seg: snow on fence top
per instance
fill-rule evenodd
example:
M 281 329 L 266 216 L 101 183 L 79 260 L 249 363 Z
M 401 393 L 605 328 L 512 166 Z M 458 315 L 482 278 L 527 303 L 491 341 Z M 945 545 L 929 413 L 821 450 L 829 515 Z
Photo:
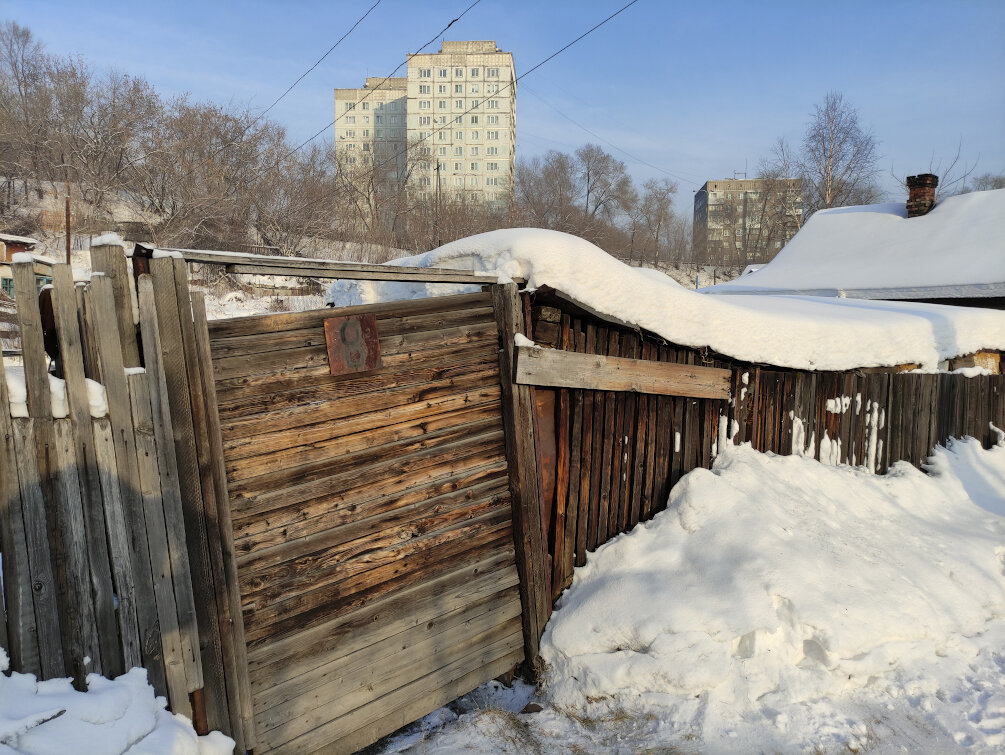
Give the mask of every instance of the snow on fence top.
M 841 371 L 856 368 L 914 363 L 934 371 L 942 360 L 986 349 L 1005 349 L 1005 312 L 902 302 L 866 301 L 819 297 L 727 295 L 711 296 L 687 290 L 659 271 L 630 267 L 582 238 L 543 229 L 506 229 L 461 239 L 424 254 L 396 260 L 389 264 L 418 267 L 455 267 L 512 278 L 526 278 L 528 288 L 552 286 L 564 297 L 605 318 L 649 330 L 675 343 L 695 348 L 705 347 L 739 360 L 803 369 Z M 337 281 L 328 292 L 327 302 L 339 306 L 446 293 L 442 288 L 421 284 Z M 462 290 L 452 285 L 449 294 Z
M 1005 296 L 1005 189 L 966 194 L 942 200 L 925 216 L 908 218 L 904 202 L 819 210 L 769 264 L 742 278 L 715 286 L 711 293 L 831 291 L 832 296 L 843 290 L 880 289 L 927 288 L 940 289 L 945 297 L 948 287 L 958 288 L 957 296 L 967 296 L 970 289 L 997 284 L 1001 296 Z

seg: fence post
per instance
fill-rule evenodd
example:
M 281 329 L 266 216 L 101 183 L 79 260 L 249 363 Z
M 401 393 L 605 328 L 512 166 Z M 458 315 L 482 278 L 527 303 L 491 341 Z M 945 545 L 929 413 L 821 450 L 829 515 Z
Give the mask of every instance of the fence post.
M 525 658 L 527 669 L 536 675 L 540 669 L 539 655 L 540 639 L 548 617 L 550 602 L 546 587 L 545 547 L 541 521 L 537 459 L 534 444 L 533 407 L 528 386 L 514 384 L 514 333 L 524 333 L 522 307 L 515 283 L 492 286 L 493 300 L 501 340 L 500 369 L 506 451 L 509 468 L 513 513 L 513 529 L 522 603 Z

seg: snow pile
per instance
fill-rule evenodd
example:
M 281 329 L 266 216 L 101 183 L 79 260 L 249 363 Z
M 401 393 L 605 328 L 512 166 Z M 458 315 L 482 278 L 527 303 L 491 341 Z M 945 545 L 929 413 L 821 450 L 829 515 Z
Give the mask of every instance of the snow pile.
M 117 245 L 126 248 L 127 244 L 117 232 L 108 232 L 91 239 L 90 242 L 90 246 L 93 247 L 109 245 Z
M 497 275 L 503 280 L 522 277 L 532 289 L 548 284 L 569 299 L 602 316 L 655 332 L 672 342 L 698 348 L 705 346 L 736 359 L 802 369 L 833 370 L 915 363 L 926 369 L 937 369 L 940 361 L 981 350 L 1005 348 L 1005 312 L 909 303 L 779 296 L 710 296 L 685 289 L 657 271 L 630 267 L 582 238 L 542 229 L 510 229 L 486 233 L 453 242 L 423 255 L 396 260 L 393 265 L 456 268 Z M 327 302 L 341 306 L 474 290 L 478 287 L 451 285 L 337 281 L 328 293 Z
M 1005 284 L 1005 189 L 971 193 L 940 200 L 927 215 L 907 219 L 905 203 L 891 203 L 817 211 L 769 265 L 735 281 L 718 285 L 714 293 L 743 291 L 894 288 L 996 283 Z
M 26 380 L 23 366 L 11 366 L 3 368 L 9 392 L 10 413 L 12 417 L 28 417 Z M 68 416 L 68 406 L 65 381 L 50 374 L 48 378 L 50 391 L 51 413 L 53 418 L 60 419 Z M 106 416 L 108 409 L 104 385 L 90 379 L 86 379 L 89 408 L 92 417 L 97 418 Z
M 166 712 L 164 698 L 156 697 L 143 669 L 135 668 L 113 681 L 96 674 L 87 675 L 87 693 L 74 690 L 69 679 L 56 679 L 40 682 L 31 674 L 0 674 L 0 750 L 7 752 L 44 753 L 64 753 L 85 751 L 91 753 L 150 753 L 186 755 L 220 755 L 233 752 L 234 741 L 218 732 L 202 737 L 197 736 L 188 718 Z M 0 649 L 0 670 L 7 670 L 9 663 L 7 654 Z
M 929 476 L 901 462 L 884 478 L 850 467 L 828 467 L 803 457 L 773 457 L 742 447 L 721 452 L 712 470 L 694 469 L 673 491 L 668 509 L 650 522 L 600 548 L 575 575 L 574 584 L 561 599 L 541 644 L 547 665 L 546 692 L 550 704 L 588 718 L 615 709 L 659 721 L 644 744 L 688 741 L 712 752 L 809 751 L 837 752 L 884 744 L 951 752 L 973 744 L 971 751 L 991 752 L 1005 743 L 1005 445 L 986 452 L 971 439 L 935 452 Z

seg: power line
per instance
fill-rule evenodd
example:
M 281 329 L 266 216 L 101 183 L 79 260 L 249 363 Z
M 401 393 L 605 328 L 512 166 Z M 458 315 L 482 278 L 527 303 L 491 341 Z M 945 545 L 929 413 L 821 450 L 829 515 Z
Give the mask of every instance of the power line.
M 473 112 L 487 101 L 511 89 L 515 84 L 547 63 L 607 23 L 639 1 L 632 0 L 616 11 L 526 71 L 517 76 L 498 91 L 480 100 L 455 118 L 454 123 L 457 119 Z M 428 133 L 413 144 L 398 152 L 379 163 L 374 164 L 367 173 L 372 175 L 380 168 L 392 161 L 396 162 L 398 158 L 432 138 L 433 135 L 441 132 L 452 124 L 443 123 L 440 127 Z M 338 118 L 288 154 L 292 154 L 333 125 Z M 311 206 L 326 198 L 331 194 L 325 194 L 303 206 L 307 207 Z M 362 177 L 358 175 L 357 180 Z
M 636 162 L 654 169 L 666 175 L 681 181 L 687 184 L 691 184 L 695 182 L 685 177 L 662 168 L 636 156 L 604 137 L 600 135 L 583 125 L 564 113 L 551 103 L 525 85 L 524 89 L 539 100 L 552 109 L 559 115 L 594 137 Z

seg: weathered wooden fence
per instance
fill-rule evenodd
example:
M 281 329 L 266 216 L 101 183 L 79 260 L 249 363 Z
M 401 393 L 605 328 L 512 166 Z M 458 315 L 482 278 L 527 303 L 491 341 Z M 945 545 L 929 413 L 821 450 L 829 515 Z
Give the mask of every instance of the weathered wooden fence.
M 24 403 L 11 406 L 7 380 L 0 380 L 0 520 L 4 576 L 5 638 L 13 669 L 49 678 L 71 676 L 79 686 L 90 671 L 115 676 L 134 666 L 144 666 L 156 691 L 168 697 L 174 710 L 192 716 L 189 695 L 204 687 L 181 499 L 177 490 L 171 420 L 167 408 L 161 355 L 156 350 L 157 334 L 148 318 L 142 333 L 148 368 L 140 368 L 135 327 L 119 331 L 120 315 L 132 316 L 131 302 L 115 302 L 115 274 L 95 275 L 89 285 L 75 286 L 68 266 L 56 265 L 47 326 L 44 331 L 31 262 L 13 264 L 19 329 L 23 347 L 23 373 L 12 375 L 15 387 L 26 392 Z M 49 375 L 45 340 L 58 342 L 60 380 Z
M 524 638 L 500 377 L 498 329 L 492 295 L 486 293 L 341 309 L 217 320 L 208 328 L 223 464 L 226 471 L 237 583 L 246 643 L 245 671 L 249 681 L 257 746 L 262 751 L 307 752 L 325 746 L 350 753 L 510 669 L 524 658 Z M 362 373 L 332 374 L 325 324 L 373 318 L 380 363 Z
M 670 489 L 682 475 L 697 467 L 710 467 L 719 444 L 749 442 L 759 450 L 784 454 L 801 453 L 831 464 L 848 463 L 884 473 L 893 462 L 903 460 L 920 467 L 936 445 L 952 437 L 973 436 L 989 447 L 999 437 L 990 425 L 1005 429 L 1005 375 L 922 374 L 891 371 L 805 372 L 740 363 L 705 351 L 668 344 L 656 335 L 601 320 L 545 292 L 532 307 L 530 297 L 524 297 L 529 326 L 523 333 L 547 349 L 633 359 L 630 363 L 595 365 L 596 369 L 577 374 L 579 358 L 562 358 L 544 379 L 534 374 L 516 376 L 536 386 L 531 389 L 537 410 L 535 429 L 550 594 L 555 598 L 571 579 L 573 567 L 585 563 L 586 553 L 665 508 Z M 729 381 L 728 399 L 700 397 L 709 380 L 697 369 L 710 370 Z M 664 395 L 657 381 L 672 379 L 674 364 L 692 369 L 684 384 L 668 389 L 678 395 Z M 604 373 L 603 387 L 595 381 Z

